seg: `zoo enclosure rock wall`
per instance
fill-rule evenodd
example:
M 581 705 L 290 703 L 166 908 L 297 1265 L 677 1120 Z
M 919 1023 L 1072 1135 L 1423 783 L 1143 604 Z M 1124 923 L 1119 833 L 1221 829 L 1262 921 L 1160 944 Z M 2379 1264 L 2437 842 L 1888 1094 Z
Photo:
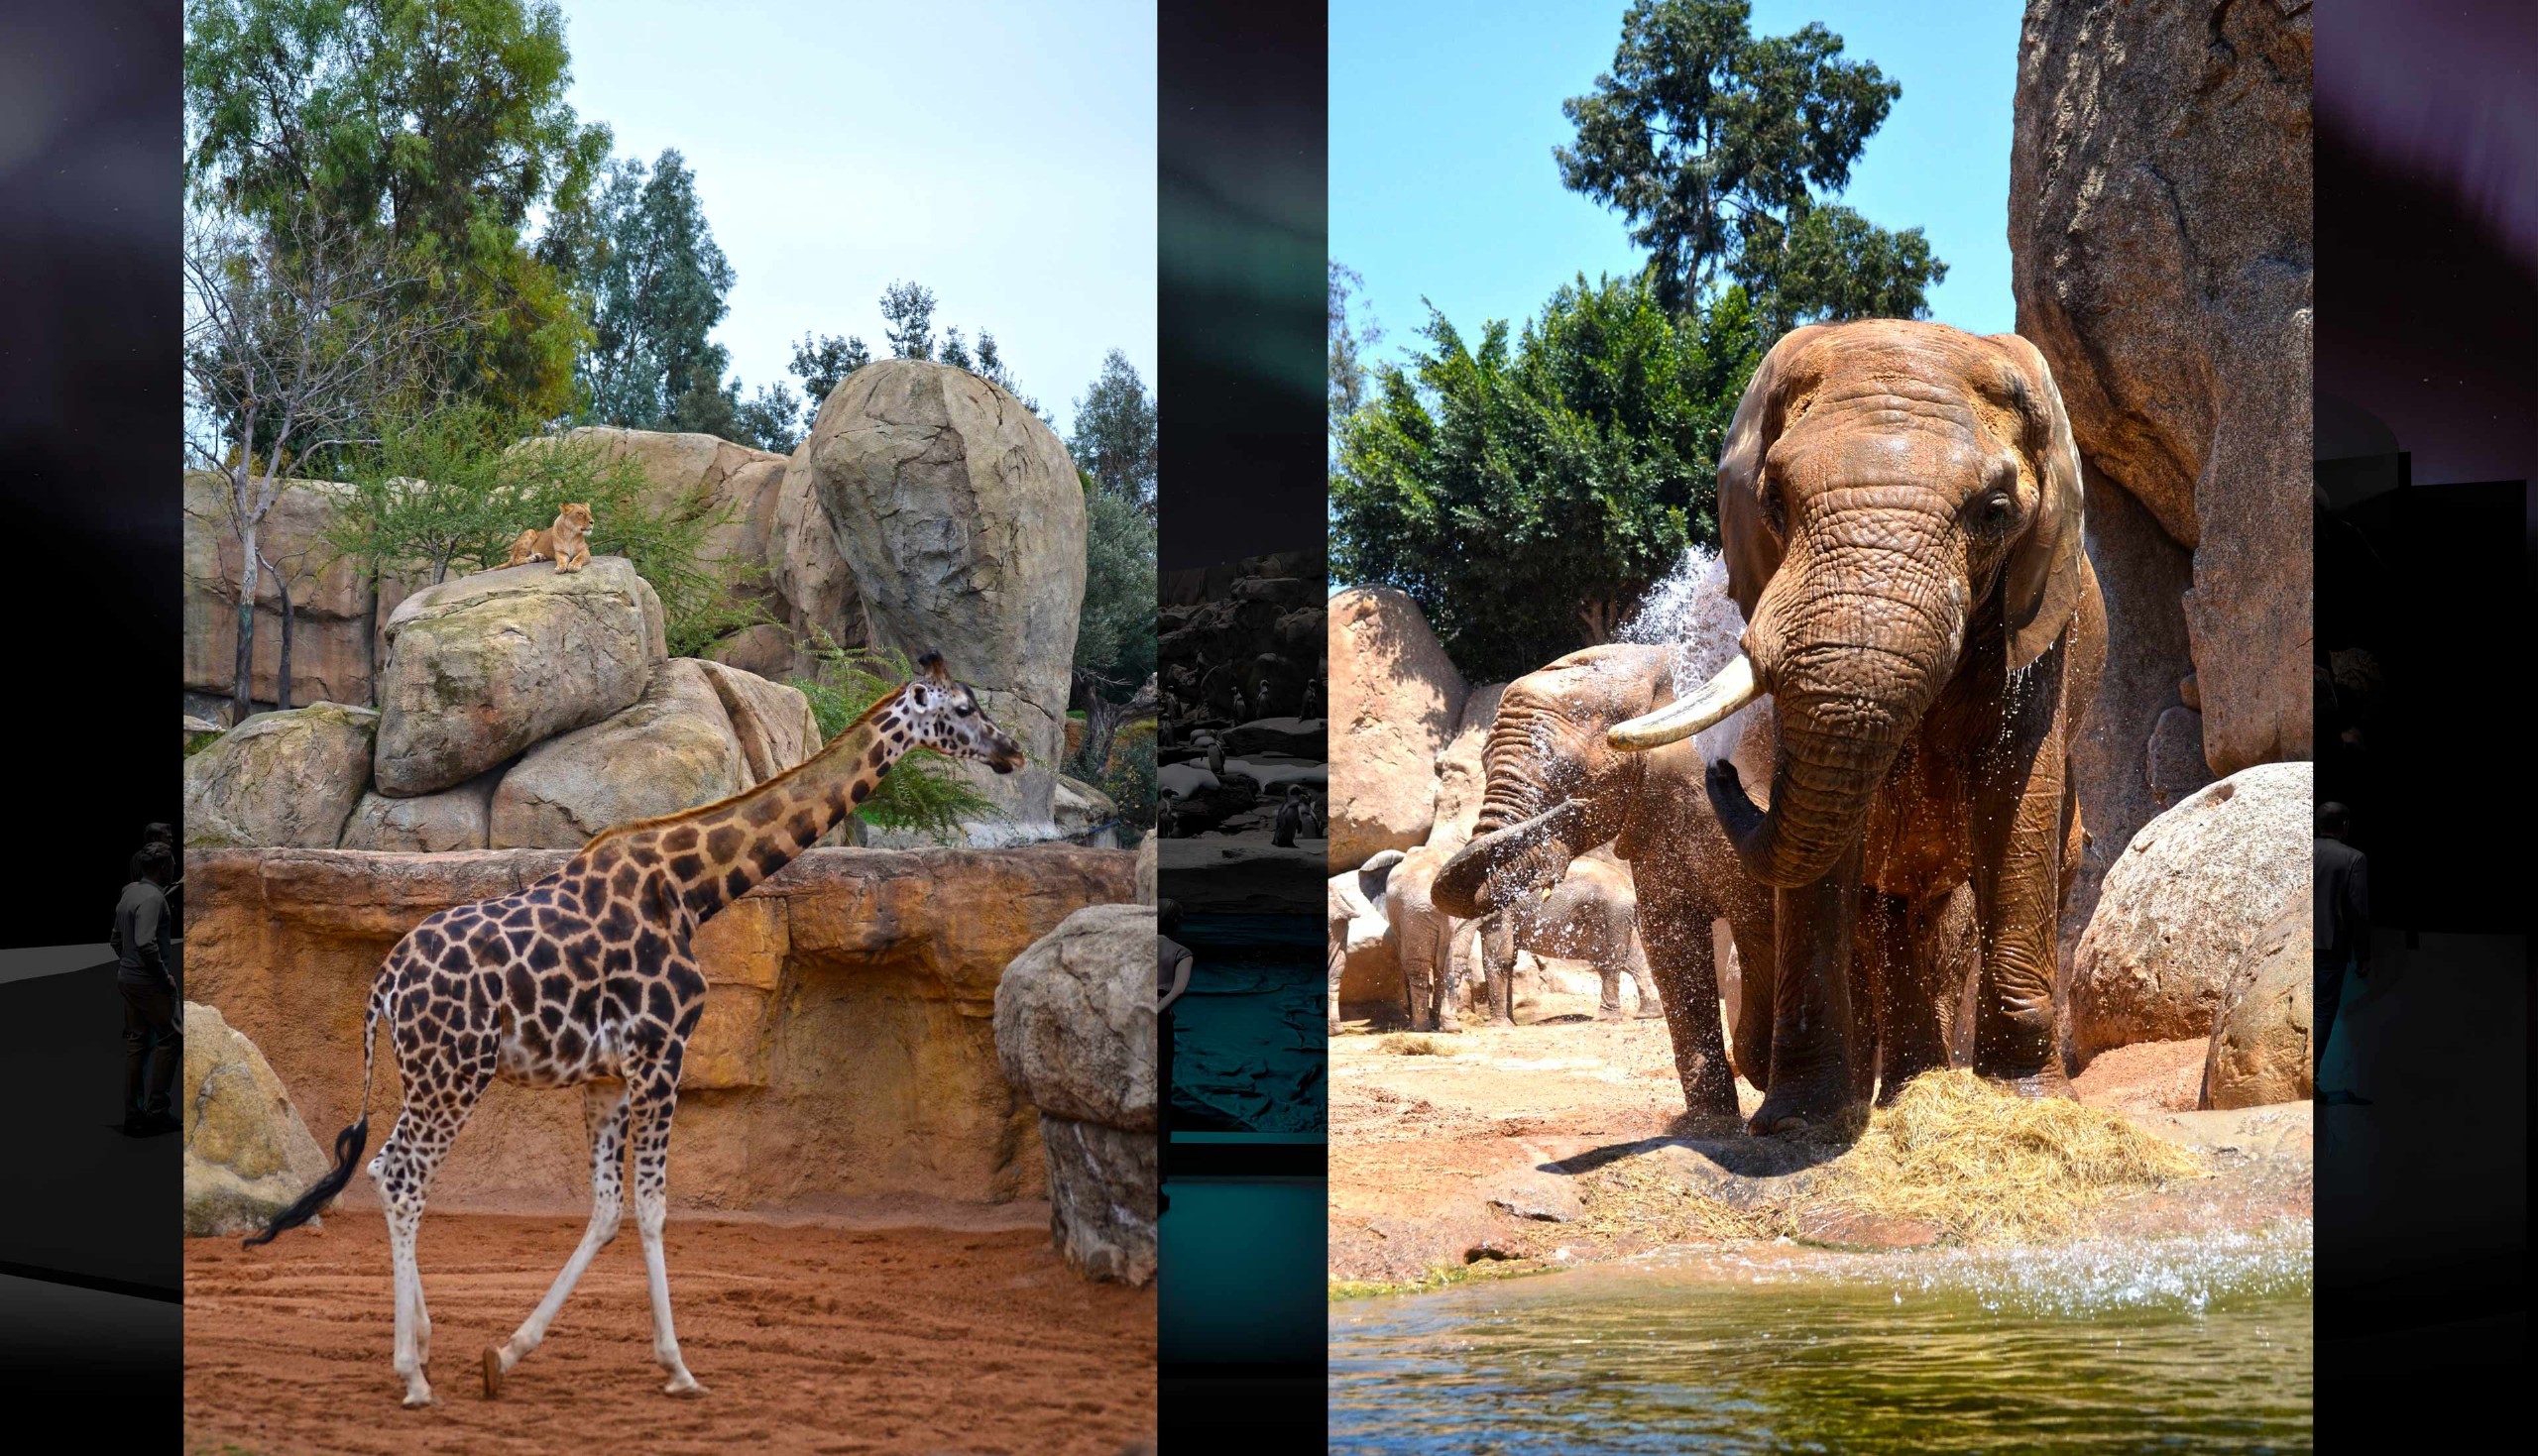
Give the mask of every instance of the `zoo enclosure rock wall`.
M 2066 951 L 2087 923 L 2105 870 L 2144 822 L 2215 776 L 2311 753 L 2311 669 L 2299 647 L 2311 640 L 2312 33 L 2306 4 L 2107 5 L 2086 0 L 2029 0 L 2021 33 L 2009 205 L 2018 328 L 2050 362 L 2088 476 L 2088 548 L 2109 598 L 2109 669 L 2076 764 L 2083 816 L 2095 842 L 2064 915 Z
M 846 1199 L 900 1195 L 982 1203 L 1045 1194 L 1036 1111 L 1003 1078 L 992 1029 L 995 990 L 1009 961 L 1080 907 L 1135 899 L 1133 853 L 1043 844 L 997 851 L 813 849 L 705 926 L 695 948 L 709 982 L 708 1001 L 684 1069 L 669 1183 L 675 1209 L 818 1211 Z M 436 910 L 516 890 L 567 862 L 570 851 L 520 849 L 428 854 L 299 849 L 199 849 L 187 851 L 187 990 L 259 1047 L 321 1140 L 360 1115 L 363 1016 L 374 973 L 396 940 Z M 572 1212 L 588 1206 L 588 1158 L 580 1094 L 494 1084 L 434 1181 L 433 1205 L 482 1211 Z M 395 1117 L 400 1077 L 384 1038 L 372 1108 L 374 1149 Z M 375 1207 L 369 1179 L 356 1176 L 346 1199 Z
M 1362 586 L 1338 594 L 1328 602 L 1329 717 L 1334 736 L 1331 778 L 1329 865 L 1333 870 L 1351 868 L 1384 849 L 1410 849 L 1426 842 L 1434 825 L 1437 757 L 1454 734 L 1469 685 L 1445 653 L 1414 600 L 1395 588 Z

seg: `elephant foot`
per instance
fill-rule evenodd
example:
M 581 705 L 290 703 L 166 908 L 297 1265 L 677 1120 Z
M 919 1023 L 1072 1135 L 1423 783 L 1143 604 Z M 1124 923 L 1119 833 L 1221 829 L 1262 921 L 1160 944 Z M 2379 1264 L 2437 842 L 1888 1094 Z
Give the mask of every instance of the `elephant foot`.
M 1622 1022 L 1632 1018 L 1618 1005 L 1598 1006 L 1595 1019 L 1600 1022 Z
M 1835 1067 L 1812 1076 L 1776 1078 L 1762 1104 L 1747 1123 L 1750 1132 L 1762 1136 L 1780 1136 L 1848 1128 L 1861 1121 L 1865 1110 L 1864 1101 L 1854 1096 L 1850 1076 L 1845 1068 Z
M 1511 1015 L 1500 1014 L 1490 1017 L 1486 1024 L 1493 1028 L 1514 1029 L 1517 1024 Z
M 1661 1005 L 1643 1002 L 1641 1009 L 1636 1012 L 1634 1019 L 1641 1020 L 1664 1020 L 1665 1012 Z
M 1441 1034 L 1461 1034 L 1462 1028 L 1458 1018 L 1441 1018 L 1436 1027 L 1437 1032 Z

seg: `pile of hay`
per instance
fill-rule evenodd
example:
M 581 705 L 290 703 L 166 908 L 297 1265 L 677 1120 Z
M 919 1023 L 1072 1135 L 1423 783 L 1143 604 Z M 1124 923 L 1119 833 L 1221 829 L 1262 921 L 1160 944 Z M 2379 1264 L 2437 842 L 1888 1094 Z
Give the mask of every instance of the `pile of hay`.
M 1458 1055 L 1459 1049 L 1454 1043 L 1430 1036 L 1391 1035 L 1384 1038 L 1377 1044 L 1377 1051 L 1384 1054 L 1403 1056 L 1432 1056 L 1444 1057 Z
M 2010 1243 L 2068 1235 L 2094 1210 L 2120 1196 L 2210 1175 L 2196 1153 L 2141 1130 L 2124 1117 L 2065 1098 L 2025 1099 L 1998 1090 L 1968 1071 L 1952 1070 L 1919 1076 L 1839 1155 L 1789 1177 L 1752 1180 L 1732 1205 L 1711 1189 L 1687 1186 L 1679 1174 L 1649 1158 L 1619 1159 L 1591 1178 L 1587 1224 L 1600 1236 L 1679 1242 L 1801 1236 L 1801 1216 L 1836 1211 L 1926 1222 L 1949 1243 Z

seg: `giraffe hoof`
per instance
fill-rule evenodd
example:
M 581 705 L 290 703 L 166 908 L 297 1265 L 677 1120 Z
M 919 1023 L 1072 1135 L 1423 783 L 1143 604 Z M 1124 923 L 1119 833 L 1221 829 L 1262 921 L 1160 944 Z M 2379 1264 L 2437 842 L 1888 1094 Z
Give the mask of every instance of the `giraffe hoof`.
M 484 1391 L 487 1400 L 500 1399 L 505 1378 L 500 1349 L 488 1347 L 483 1351 L 482 1364 Z
M 433 1403 L 433 1396 L 427 1387 L 410 1390 L 402 1402 L 404 1407 L 410 1409 L 426 1407 Z
M 689 1398 L 698 1398 L 707 1394 L 707 1389 L 690 1375 L 683 1374 L 663 1386 L 664 1394 L 674 1397 Z

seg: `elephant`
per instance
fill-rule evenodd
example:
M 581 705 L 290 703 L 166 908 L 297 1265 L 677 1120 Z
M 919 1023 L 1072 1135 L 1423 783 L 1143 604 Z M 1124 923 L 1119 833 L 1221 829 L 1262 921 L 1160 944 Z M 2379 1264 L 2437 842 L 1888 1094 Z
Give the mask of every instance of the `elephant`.
M 1484 804 L 1472 841 L 1439 876 L 1431 895 L 1458 910 L 1479 913 L 1526 902 L 1569 872 L 1570 855 L 1606 840 L 1632 864 L 1647 959 L 1661 985 L 1687 1108 L 1705 1116 L 1735 1115 L 1733 1081 L 1719 1069 L 1721 1032 L 1716 1014 L 1674 1016 L 1672 1008 L 1706 1008 L 1720 998 L 1713 923 L 1725 919 L 1743 977 L 1727 1041 L 1728 1068 L 1768 1090 L 1775 992 L 1774 912 L 1771 890 L 1748 877 L 1710 807 L 1696 745 L 1684 744 L 1630 754 L 1608 744 L 1608 728 L 1651 711 L 1672 695 L 1669 648 L 1609 644 L 1569 655 L 1512 684 L 1502 700 Z M 1910 974 L 1890 971 L 1885 949 L 1862 940 L 1850 975 L 1854 995 L 1876 1011 L 1856 1030 L 1859 1066 L 1884 1068 L 1883 1094 L 1890 1096 L 1917 1070 L 1966 1059 L 1961 1003 L 1973 961 L 1970 894 L 1962 887 L 1943 904 L 1933 962 Z M 1769 766 L 1774 728 L 1769 699 L 1732 724 L 1733 756 L 1751 769 Z
M 1480 919 L 1478 954 L 1489 1018 L 1494 1025 L 1514 1026 L 1513 972 L 1519 949 L 1541 955 L 1587 959 L 1593 963 L 1601 981 L 1598 1020 L 1624 1020 L 1619 994 L 1621 978 L 1628 974 L 1638 991 L 1639 1019 L 1659 1018 L 1665 1001 L 1654 983 L 1638 931 L 1638 901 L 1631 877 L 1617 866 L 1583 856 L 1572 863 L 1564 877 L 1538 898 L 1522 898 Z
M 2069 1094 L 2054 1038 L 2056 926 L 2084 841 L 2068 757 L 2105 664 L 2105 609 L 2083 544 L 2083 477 L 2063 402 L 2042 354 L 2017 334 L 1978 336 L 1932 322 L 1875 320 L 1802 326 L 1775 342 L 1748 384 L 1722 449 L 1716 489 L 1729 594 L 1745 616 L 1739 651 L 1710 681 L 1606 734 L 1614 748 L 1645 753 L 1683 741 L 1760 697 L 1775 709 L 1768 808 L 1752 801 L 1737 763 L 1719 758 L 1704 771 L 1704 792 L 1740 865 L 1773 890 L 1775 978 L 1770 1086 L 1751 1127 L 1765 1133 L 1851 1121 L 1866 1101 L 1850 997 L 1855 940 L 1863 937 L 1908 978 L 1933 968 L 1947 898 L 1970 881 L 1981 956 L 1971 1061 L 1978 1074 L 2025 1095 Z M 1904 1074 L 1945 1055 L 1926 1041 L 1889 1049 Z

